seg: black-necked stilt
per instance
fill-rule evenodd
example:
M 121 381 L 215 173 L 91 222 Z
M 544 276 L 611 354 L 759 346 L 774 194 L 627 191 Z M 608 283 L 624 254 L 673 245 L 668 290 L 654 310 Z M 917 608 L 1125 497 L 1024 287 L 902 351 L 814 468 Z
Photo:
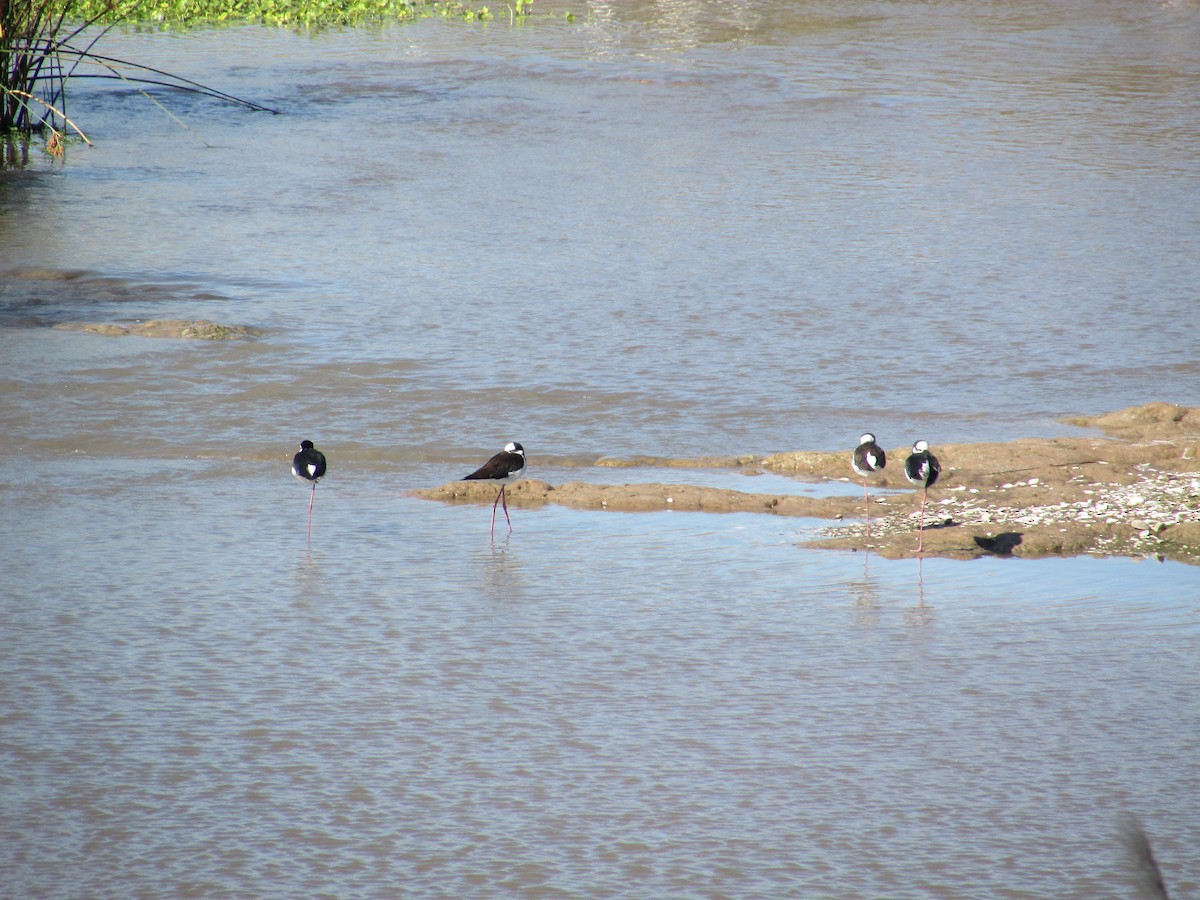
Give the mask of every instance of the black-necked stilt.
M 311 483 L 312 487 L 308 517 L 308 528 L 311 535 L 311 525 L 312 511 L 316 485 L 319 480 L 326 472 L 327 466 L 325 457 L 320 451 L 316 450 L 311 440 L 302 440 L 301 449 L 293 458 L 292 467 L 292 474 L 303 481 Z
M 875 435 L 871 433 L 863 433 L 860 438 L 860 444 L 854 451 L 851 462 L 853 470 L 862 477 L 864 492 L 864 502 L 866 509 L 866 537 L 870 538 L 869 498 L 867 488 L 867 476 L 882 469 L 886 466 L 886 455 L 883 449 L 877 445 Z
M 520 443 L 510 442 L 498 453 L 476 471 L 466 476 L 461 480 L 482 480 L 500 487 L 493 505 L 491 532 L 494 538 L 494 527 L 497 504 L 502 503 L 510 533 L 512 529 L 505 497 L 505 489 L 507 485 L 515 482 L 521 477 L 526 467 L 525 451 Z
M 921 552 L 923 548 L 923 525 L 925 506 L 928 488 L 938 481 L 941 469 L 938 459 L 929 452 L 929 444 L 922 439 L 913 444 L 912 454 L 908 456 L 905 462 L 905 476 L 911 483 L 923 486 L 923 491 L 919 524 L 919 534 L 917 552 Z

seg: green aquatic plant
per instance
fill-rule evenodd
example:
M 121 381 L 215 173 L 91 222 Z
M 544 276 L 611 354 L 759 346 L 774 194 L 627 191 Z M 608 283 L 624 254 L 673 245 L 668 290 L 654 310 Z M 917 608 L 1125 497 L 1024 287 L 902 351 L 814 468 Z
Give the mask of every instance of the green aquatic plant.
M 67 116 L 65 84 L 71 73 L 70 60 L 60 52 L 64 43 L 73 40 L 100 16 L 72 16 L 70 0 L 0 0 L 0 135 L 17 135 L 27 138 L 35 131 L 47 133 L 47 150 L 54 155 L 61 155 L 63 141 L 69 128 L 86 141 L 86 137 Z M 116 0 L 98 0 L 97 5 L 108 11 L 115 5 Z
M 447 0 L 126 0 L 113 12 L 105 12 L 106 0 L 71 0 L 80 15 L 97 15 L 100 21 L 152 22 L 176 28 L 200 24 L 215 24 L 243 22 L 308 29 L 358 25 L 390 21 L 406 21 L 435 16 L 472 20 L 492 18 L 488 7 Z
M 532 14 L 532 8 L 533 0 L 512 0 L 512 2 L 506 4 L 509 11 L 510 19 L 510 23 L 529 16 Z

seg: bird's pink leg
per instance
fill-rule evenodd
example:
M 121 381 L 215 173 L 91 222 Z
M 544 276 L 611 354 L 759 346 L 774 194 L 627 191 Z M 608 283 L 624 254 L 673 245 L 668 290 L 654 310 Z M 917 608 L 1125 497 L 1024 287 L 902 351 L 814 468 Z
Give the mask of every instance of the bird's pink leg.
M 867 488 L 867 482 L 865 477 L 863 478 L 864 494 L 864 502 L 866 513 L 866 537 L 870 539 L 870 527 L 869 504 L 869 498 Z
M 504 511 L 508 525 L 508 529 L 510 533 L 512 532 L 511 520 L 507 511 L 506 497 L 505 492 L 506 485 L 502 485 L 500 495 Z
M 500 492 L 499 491 L 493 505 L 493 509 L 491 523 L 491 533 L 494 538 L 494 528 L 497 505 L 500 501 L 504 491 L 504 486 L 502 485 Z
M 313 504 L 315 500 L 315 484 L 314 482 L 310 496 L 310 502 L 308 514 L 308 535 L 311 539 L 311 525 Z
M 926 499 L 927 495 L 927 487 L 923 490 L 922 502 L 920 512 L 918 545 L 915 552 L 922 552 L 923 546 L 923 525 Z

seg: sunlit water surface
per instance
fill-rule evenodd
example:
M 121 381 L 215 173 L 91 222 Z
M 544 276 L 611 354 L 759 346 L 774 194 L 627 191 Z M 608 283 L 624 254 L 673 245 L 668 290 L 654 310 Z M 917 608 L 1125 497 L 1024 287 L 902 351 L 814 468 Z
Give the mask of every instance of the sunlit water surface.
M 448 23 L 309 36 L 259 29 L 106 35 L 104 51 L 182 74 L 280 110 L 274 117 L 157 91 L 190 131 L 120 84 L 80 84 L 71 109 L 96 145 L 0 174 L 0 430 L 6 442 L 0 532 L 9 559 L 0 596 L 0 879 L 11 897 L 201 896 L 1130 897 L 1137 889 L 1119 834 L 1125 815 L 1142 820 L 1174 896 L 1200 892 L 1200 576 L 1184 565 L 1128 560 L 885 561 L 800 547 L 824 523 L 763 515 L 517 509 L 489 542 L 490 508 L 429 504 L 407 492 L 460 477 L 512 438 L 525 443 L 535 476 L 560 481 L 674 481 L 773 493 L 854 490 L 731 471 L 591 468 L 599 456 L 691 456 L 850 447 L 866 428 L 891 445 L 1072 433 L 1058 418 L 1158 399 L 1200 404 L 1195 318 L 1200 208 L 1200 12 L 1194 4 L 595 4 L 575 21 Z M 50 329 L 55 323 L 201 317 L 262 330 L 255 340 L 224 344 L 99 336 Z M 304 436 L 330 454 L 306 535 L 307 492 L 286 470 Z

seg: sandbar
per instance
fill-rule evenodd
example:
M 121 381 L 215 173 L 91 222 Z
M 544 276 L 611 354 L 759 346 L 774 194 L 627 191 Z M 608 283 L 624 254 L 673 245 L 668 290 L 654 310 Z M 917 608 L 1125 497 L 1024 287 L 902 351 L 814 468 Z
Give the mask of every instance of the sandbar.
M 1079 555 L 1124 556 L 1200 564 L 1200 408 L 1155 402 L 1102 415 L 1063 419 L 1063 423 L 1097 431 L 1095 436 L 1017 439 L 1012 442 L 934 445 L 933 450 L 942 464 L 942 477 L 928 492 L 922 555 L 966 559 L 989 556 L 1030 558 Z M 691 485 L 652 483 L 614 485 L 571 482 L 555 486 L 535 478 L 522 480 L 505 491 L 510 506 L 529 507 L 554 504 L 580 509 L 625 511 L 676 510 L 759 513 L 831 520 L 804 547 L 871 552 L 887 558 L 915 557 L 921 491 L 904 481 L 903 460 L 911 450 L 906 447 L 887 447 L 888 467 L 870 479 L 871 529 L 865 534 L 863 493 L 821 497 L 755 493 Z M 843 452 L 794 451 L 770 455 L 683 459 L 641 457 L 631 460 L 600 460 L 599 465 L 717 468 L 772 472 L 808 481 L 833 480 L 859 482 L 849 467 L 850 449 Z M 455 481 L 414 495 L 443 502 L 492 503 L 496 488 L 475 482 Z

